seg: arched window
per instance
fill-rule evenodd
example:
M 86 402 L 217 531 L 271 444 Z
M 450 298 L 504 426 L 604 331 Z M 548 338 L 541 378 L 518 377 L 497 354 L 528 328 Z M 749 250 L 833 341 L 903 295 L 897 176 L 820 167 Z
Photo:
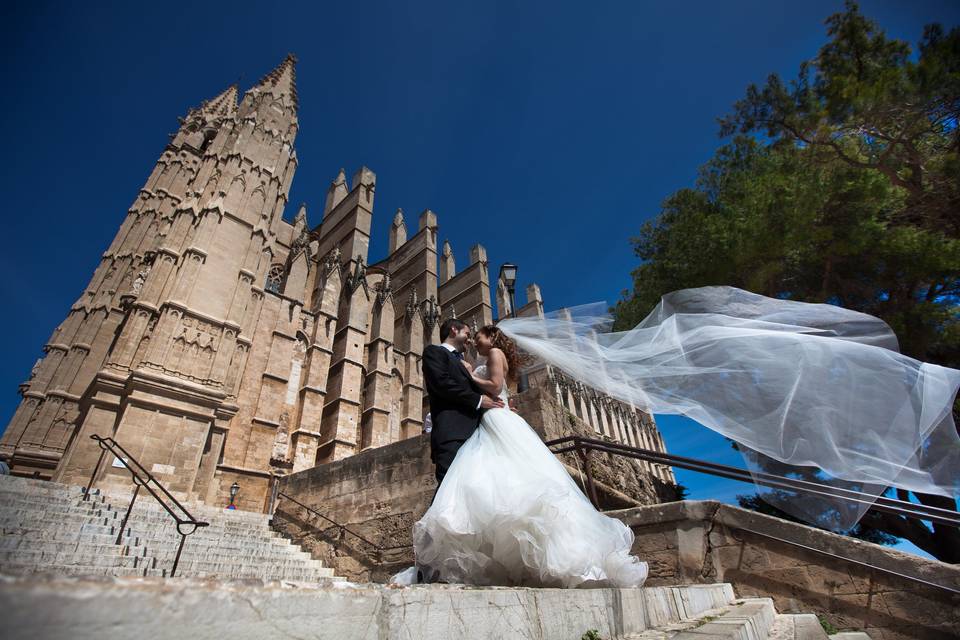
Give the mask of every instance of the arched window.
M 284 273 L 284 266 L 279 263 L 275 263 L 270 268 L 265 285 L 265 290 L 278 294 L 281 293 L 281 289 Z

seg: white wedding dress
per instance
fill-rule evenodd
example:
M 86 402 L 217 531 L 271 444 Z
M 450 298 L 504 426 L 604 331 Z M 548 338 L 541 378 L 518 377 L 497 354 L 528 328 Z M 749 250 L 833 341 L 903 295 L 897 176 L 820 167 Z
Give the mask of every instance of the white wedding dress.
M 427 580 L 478 585 L 516 585 L 553 587 L 640 586 L 647 577 L 647 564 L 628 554 L 635 538 L 628 526 L 597 511 L 536 433 L 520 416 L 506 408 L 485 411 L 477 431 L 462 445 L 425 516 L 413 526 L 413 540 L 417 566 Z M 415 579 L 416 568 L 397 575 L 393 581 L 407 584 Z M 487 379 L 485 364 L 476 368 L 476 374 Z M 504 388 L 499 396 L 508 404 L 507 392 Z

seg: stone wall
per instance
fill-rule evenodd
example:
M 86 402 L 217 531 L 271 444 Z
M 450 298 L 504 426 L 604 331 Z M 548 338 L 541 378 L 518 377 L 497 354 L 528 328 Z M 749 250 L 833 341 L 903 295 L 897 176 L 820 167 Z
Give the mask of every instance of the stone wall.
M 648 585 L 730 582 L 739 597 L 761 596 L 773 598 L 779 613 L 813 612 L 840 630 L 865 630 L 873 640 L 936 640 L 960 637 L 960 595 L 864 566 L 868 565 L 960 589 L 960 567 L 922 558 L 877 545 L 712 501 L 684 501 L 626 510 L 612 513 L 631 526 L 636 536 L 633 552 L 651 565 Z
M 308 506 L 379 547 L 401 547 L 380 555 L 368 544 L 281 496 L 278 500 L 273 519 L 274 528 L 297 542 L 341 576 L 353 581 L 384 581 L 393 572 L 413 563 L 410 534 L 413 523 L 421 517 L 429 505 L 435 491 L 434 467 L 430 460 L 428 436 L 423 435 L 365 451 L 353 456 L 284 477 L 280 480 L 279 491 Z

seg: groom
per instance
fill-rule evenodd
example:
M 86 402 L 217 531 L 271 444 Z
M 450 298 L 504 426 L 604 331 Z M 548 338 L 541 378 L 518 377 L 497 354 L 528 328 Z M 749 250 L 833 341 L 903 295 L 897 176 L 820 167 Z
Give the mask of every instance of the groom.
M 431 459 L 436 467 L 436 478 L 439 486 L 462 444 L 473 434 L 477 427 L 483 410 L 503 407 L 503 401 L 481 394 L 462 363 L 463 353 L 470 338 L 470 330 L 464 322 L 456 319 L 448 319 L 440 325 L 441 345 L 428 345 L 424 350 L 422 362 L 424 376 L 428 394 L 432 421 L 431 440 Z

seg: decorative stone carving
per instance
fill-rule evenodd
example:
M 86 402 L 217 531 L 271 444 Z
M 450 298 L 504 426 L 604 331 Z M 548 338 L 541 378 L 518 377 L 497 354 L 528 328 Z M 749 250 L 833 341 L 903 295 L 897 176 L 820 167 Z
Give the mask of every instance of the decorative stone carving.
M 366 267 L 364 259 L 362 255 L 356 256 L 356 264 L 353 273 L 347 276 L 345 284 L 348 295 L 352 295 L 360 286 L 363 286 L 364 290 L 368 292 L 368 286 L 366 276 Z
M 279 425 L 275 436 L 274 441 L 270 464 L 275 467 L 286 468 L 292 467 L 292 463 L 289 459 L 288 453 L 289 449 L 289 413 L 285 411 L 279 416 Z
M 392 288 L 389 274 L 384 274 L 383 279 L 375 285 L 377 303 L 382 306 L 387 300 L 392 299 Z
M 324 273 L 325 277 L 329 277 L 333 272 L 342 270 L 341 259 L 341 252 L 339 247 L 334 247 L 334 249 L 328 253 L 323 262 Z
M 422 303 L 422 314 L 424 323 L 428 332 L 432 330 L 438 323 L 441 316 L 441 310 L 439 305 L 435 296 L 431 294 L 429 298 Z
M 29 376 L 28 381 L 34 379 L 39 371 L 42 362 L 42 358 L 38 358 L 32 368 Z
M 407 303 L 405 307 L 405 317 L 408 324 L 418 315 L 418 313 L 420 306 L 415 288 L 411 292 Z
M 131 290 L 134 295 L 139 295 L 146 280 L 146 279 L 150 272 L 152 266 L 148 265 L 139 272 L 132 285 Z

